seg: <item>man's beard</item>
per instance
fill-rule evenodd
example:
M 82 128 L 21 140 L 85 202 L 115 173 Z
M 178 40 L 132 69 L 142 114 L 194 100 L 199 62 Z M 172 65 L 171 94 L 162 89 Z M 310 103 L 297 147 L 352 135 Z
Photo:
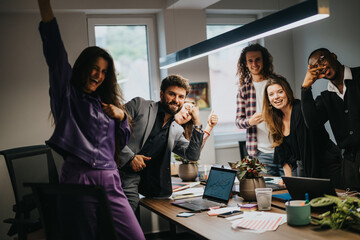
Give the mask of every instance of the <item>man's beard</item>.
M 177 104 L 173 101 L 169 102 L 170 103 L 166 102 L 166 101 L 164 97 L 162 97 L 160 102 L 162 105 L 166 113 L 173 115 L 174 115 L 180 111 L 182 106 L 181 106 L 178 104 L 177 103 L 178 109 L 175 111 L 170 108 L 170 104 Z

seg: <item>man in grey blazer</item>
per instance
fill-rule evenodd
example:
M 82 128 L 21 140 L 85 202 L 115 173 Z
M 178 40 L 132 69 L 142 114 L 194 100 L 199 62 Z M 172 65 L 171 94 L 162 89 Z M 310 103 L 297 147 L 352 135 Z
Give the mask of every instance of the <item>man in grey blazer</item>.
M 190 90 L 190 86 L 187 80 L 179 75 L 171 75 L 162 80 L 160 95 L 161 100 L 156 102 L 137 97 L 126 103 L 126 109 L 132 120 L 133 133 L 129 141 L 128 145 L 123 148 L 120 154 L 120 163 L 119 168 L 123 189 L 134 211 L 137 209 L 139 200 L 139 193 L 147 197 L 167 198 L 172 194 L 170 166 L 171 151 L 191 161 L 197 161 L 200 155 L 201 148 L 203 137 L 203 132 L 201 128 L 198 110 L 192 109 L 190 113 L 194 122 L 194 128 L 189 142 L 183 135 L 183 128 L 174 121 L 174 115 L 182 109 L 185 99 Z

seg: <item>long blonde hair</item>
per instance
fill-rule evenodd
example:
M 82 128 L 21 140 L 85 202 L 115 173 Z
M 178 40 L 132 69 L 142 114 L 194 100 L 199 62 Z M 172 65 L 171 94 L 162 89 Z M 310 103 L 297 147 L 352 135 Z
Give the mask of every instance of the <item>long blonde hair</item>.
M 263 114 L 265 122 L 269 128 L 269 137 L 272 137 L 273 141 L 273 147 L 279 146 L 283 141 L 284 134 L 283 133 L 283 112 L 280 110 L 275 108 L 271 105 L 267 91 L 268 87 L 272 85 L 276 84 L 280 85 L 285 92 L 288 98 L 288 103 L 291 107 L 294 102 L 293 92 L 289 84 L 285 78 L 279 75 L 273 75 L 270 75 L 270 78 L 265 86 L 265 89 L 263 101 Z

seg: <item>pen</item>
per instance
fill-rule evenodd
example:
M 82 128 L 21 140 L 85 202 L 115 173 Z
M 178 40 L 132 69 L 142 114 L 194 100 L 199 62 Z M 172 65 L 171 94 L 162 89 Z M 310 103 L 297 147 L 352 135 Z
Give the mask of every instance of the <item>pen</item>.
M 307 193 L 305 193 L 305 204 L 308 204 L 309 202 L 309 194 Z

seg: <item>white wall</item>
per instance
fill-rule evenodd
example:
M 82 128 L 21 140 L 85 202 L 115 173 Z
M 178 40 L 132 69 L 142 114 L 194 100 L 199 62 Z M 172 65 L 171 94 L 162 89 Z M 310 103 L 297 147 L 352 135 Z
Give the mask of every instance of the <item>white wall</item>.
M 0 44 L 0 51 L 3 55 L 0 59 L 0 71 L 2 75 L 0 91 L 0 117 L 1 115 L 0 130 L 1 134 L 0 141 L 0 150 L 5 149 L 30 145 L 42 144 L 48 139 L 52 132 L 51 120 L 49 120 L 48 74 L 46 64 L 43 56 L 40 37 L 37 29 L 40 18 L 39 14 L 27 13 L 2 13 L 0 16 L 0 27 L 3 31 Z M 69 58 L 72 63 L 83 48 L 87 47 L 87 38 L 85 14 L 57 14 L 62 36 L 69 53 Z M 0 239 L 6 239 L 5 235 L 9 225 L 3 223 L 3 219 L 13 217 L 12 208 L 14 201 L 12 190 L 4 159 L 0 156 L 0 187 L 1 191 L 0 206 Z M 35 172 L 37 169 L 29 169 Z M 35 0 L 32 4 L 36 4 Z

